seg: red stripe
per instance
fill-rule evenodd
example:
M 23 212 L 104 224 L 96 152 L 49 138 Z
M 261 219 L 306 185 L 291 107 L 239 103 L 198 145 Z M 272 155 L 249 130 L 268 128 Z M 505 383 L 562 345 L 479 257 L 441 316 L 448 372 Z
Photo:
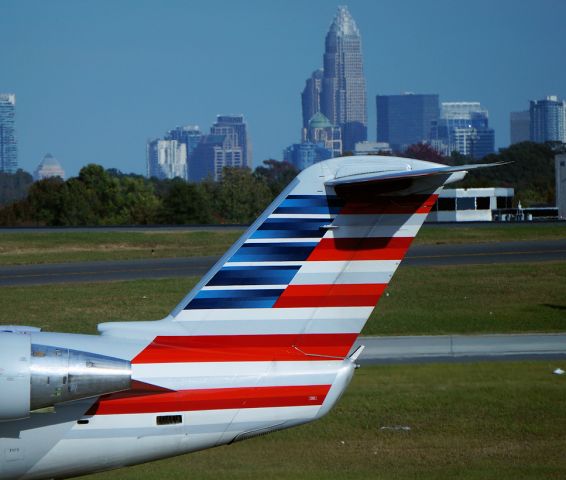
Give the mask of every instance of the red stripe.
M 350 260 L 402 260 L 413 239 L 412 237 L 394 237 L 390 238 L 378 237 L 370 238 L 323 238 L 308 257 L 307 261 L 327 261 Z
M 356 339 L 358 334 L 316 334 L 300 335 L 293 334 L 289 335 L 240 335 L 188 336 L 157 336 L 152 343 L 132 360 L 133 364 L 154 363 L 214 362 L 250 361 L 290 361 L 325 360 L 325 357 L 307 356 L 305 354 L 345 357 Z
M 415 195 L 387 197 L 373 197 L 371 201 L 350 201 L 340 210 L 340 214 L 396 214 L 429 213 L 439 196 L 434 194 L 432 195 Z
M 87 415 L 125 414 L 171 412 L 228 409 L 278 407 L 301 406 L 322 405 L 331 385 L 310 385 L 308 386 L 288 386 L 231 388 L 188 390 L 158 394 L 150 394 L 146 395 L 122 393 L 105 396 L 99 399 L 88 411 Z
M 383 284 L 331 284 L 327 285 L 289 285 L 284 291 L 274 305 L 274 308 L 320 307 L 364 306 L 375 306 L 386 286 Z

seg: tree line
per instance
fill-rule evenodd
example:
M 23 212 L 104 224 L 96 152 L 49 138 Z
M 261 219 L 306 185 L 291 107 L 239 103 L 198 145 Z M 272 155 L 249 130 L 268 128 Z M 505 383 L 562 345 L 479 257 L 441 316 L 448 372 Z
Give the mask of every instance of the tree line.
M 171 180 L 148 179 L 139 175 L 125 174 L 115 169 L 106 170 L 99 165 L 91 164 L 82 168 L 78 176 L 64 181 L 60 177 L 48 178 L 29 185 L 26 197 L 0 207 L 0 226 L 74 226 L 168 224 L 245 224 L 254 220 L 297 173 L 294 167 L 288 163 L 269 160 L 253 171 L 246 168 L 226 168 L 223 172 L 222 180 L 218 182 L 206 181 L 199 183 L 190 183 L 178 178 Z
M 64 181 L 58 177 L 33 182 L 30 175 L 20 170 L 14 174 L 0 174 L 0 226 L 65 226 L 163 224 L 247 224 L 254 220 L 286 185 L 295 177 L 297 171 L 290 163 L 267 159 L 260 168 L 253 170 L 242 168 L 225 168 L 220 182 L 205 181 L 197 184 L 178 179 L 168 180 L 148 179 L 139 175 L 125 174 L 115 169 L 106 169 L 93 163 L 82 168 L 78 176 Z M 524 142 L 502 150 L 498 153 L 484 157 L 483 162 L 513 162 L 496 168 L 471 171 L 464 181 L 453 187 L 515 187 L 515 201 L 520 200 L 523 205 L 554 204 L 554 157 L 556 149 L 553 145 Z M 411 145 L 403 154 L 407 157 L 455 165 L 474 162 L 456 153 L 444 158 L 427 144 Z

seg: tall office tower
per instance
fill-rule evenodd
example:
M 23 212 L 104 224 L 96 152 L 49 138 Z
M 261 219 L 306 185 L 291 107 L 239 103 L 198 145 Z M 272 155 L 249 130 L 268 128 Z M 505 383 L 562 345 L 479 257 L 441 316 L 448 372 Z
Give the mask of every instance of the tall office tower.
M 390 147 L 397 152 L 402 152 L 410 145 L 429 141 L 432 124 L 439 119 L 439 94 L 420 94 L 407 93 L 399 95 L 376 95 L 377 124 L 377 142 L 389 143 Z
M 212 126 L 210 131 L 211 135 L 224 135 L 230 137 L 230 143 L 231 147 L 241 147 L 242 153 L 242 166 L 245 167 L 252 168 L 252 152 L 251 143 L 247 131 L 247 126 L 242 115 L 217 115 L 217 121 Z
M 302 139 L 302 143 L 310 142 L 314 144 L 318 144 L 331 151 L 331 157 L 337 157 L 341 155 L 342 151 L 342 142 L 341 129 L 331 124 L 327 118 L 320 112 L 315 113 L 309 121 L 307 128 L 303 128 Z
M 200 141 L 202 137 L 202 133 L 200 130 L 198 125 L 186 125 L 188 126 L 177 127 L 169 131 L 165 136 L 165 140 L 176 140 L 177 142 L 185 144 L 187 152 L 187 158 L 189 159 L 193 151 L 196 147 Z
M 530 101 L 530 137 L 531 141 L 542 143 L 548 141 L 555 141 L 566 142 L 566 102 L 558 100 L 557 96 L 548 96 L 546 100 Z
M 147 175 L 149 178 L 154 177 L 161 179 L 172 179 L 178 177 L 185 180 L 187 179 L 187 162 L 186 145 L 175 140 L 168 140 L 156 139 L 148 142 L 147 147 Z
M 510 112 L 510 145 L 530 140 L 530 112 L 528 111 Z
M 316 69 L 306 81 L 305 87 L 301 95 L 302 105 L 303 128 L 308 128 L 308 124 L 310 120 L 316 113 L 320 112 L 321 107 L 320 102 L 321 90 L 323 74 L 323 69 Z
M 283 155 L 284 161 L 288 162 L 295 166 L 298 170 L 302 170 L 314 164 L 332 157 L 332 151 L 319 143 L 317 144 L 306 141 L 306 142 L 291 145 L 284 150 Z
M 488 111 L 478 102 L 442 102 L 441 107 L 441 115 L 439 120 L 433 123 L 431 131 L 431 143 L 441 154 L 448 155 L 455 151 L 463 155 L 470 156 L 475 159 L 480 159 L 489 154 L 495 153 L 494 130 L 488 125 Z
M 184 144 L 186 148 L 186 179 L 191 177 L 190 171 L 192 167 L 192 154 L 198 144 L 202 138 L 202 133 L 197 125 L 186 125 L 188 126 L 178 127 L 169 131 L 165 136 L 164 140 L 175 140 L 180 144 Z
M 233 133 L 223 134 L 212 134 L 203 136 L 200 142 L 192 153 L 191 167 L 189 170 L 189 180 L 195 182 L 199 182 L 208 178 L 217 181 L 221 180 L 224 167 L 236 167 L 241 168 L 247 166 L 244 162 L 244 149 L 235 140 L 235 136 Z
M 17 158 L 17 145 L 14 126 L 15 122 L 15 103 L 16 101 L 15 94 L 8 94 L 0 93 L 0 172 L 15 173 L 18 165 Z
M 353 151 L 357 142 L 367 140 L 366 82 L 363 73 L 363 64 L 360 33 L 355 22 L 346 7 L 341 6 L 331 25 L 325 41 L 325 52 L 323 58 L 324 63 L 320 103 L 321 111 L 329 120 L 331 124 L 339 126 L 342 130 L 343 149 L 347 151 Z

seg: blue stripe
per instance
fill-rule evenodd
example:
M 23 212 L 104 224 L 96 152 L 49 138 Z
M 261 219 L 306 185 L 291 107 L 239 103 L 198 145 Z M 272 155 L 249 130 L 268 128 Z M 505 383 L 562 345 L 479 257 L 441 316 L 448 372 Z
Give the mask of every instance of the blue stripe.
M 209 286 L 235 285 L 285 285 L 289 284 L 301 266 L 253 266 L 245 267 L 225 266 L 206 284 Z
M 298 242 L 296 243 L 287 243 L 283 244 L 275 243 L 259 243 L 245 244 L 231 257 L 230 262 L 246 262 L 269 261 L 305 261 L 319 242 Z
M 225 309 L 248 308 L 272 308 L 277 300 L 277 297 L 267 299 L 251 299 L 247 300 L 235 299 L 202 299 L 194 298 L 186 308 L 186 310 L 195 309 Z
M 261 225 L 258 229 L 250 238 L 321 238 L 326 231 L 321 227 L 329 223 L 329 219 L 297 219 L 295 221 L 283 218 L 277 218 L 273 219 L 269 219 Z
M 278 214 L 293 213 L 316 214 L 333 214 L 338 213 L 345 203 L 342 200 L 336 197 L 328 197 L 325 195 L 316 195 L 312 196 L 302 195 L 290 195 L 283 201 L 273 213 Z
M 193 300 L 189 302 L 185 309 L 210 309 L 233 308 L 271 308 L 284 290 L 282 289 L 260 289 L 256 290 L 201 290 Z

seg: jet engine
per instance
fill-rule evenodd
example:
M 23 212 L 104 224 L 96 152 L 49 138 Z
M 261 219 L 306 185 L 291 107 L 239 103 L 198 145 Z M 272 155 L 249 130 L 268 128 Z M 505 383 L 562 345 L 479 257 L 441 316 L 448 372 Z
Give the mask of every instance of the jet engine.
M 0 332 L 0 422 L 29 417 L 31 411 L 52 406 L 62 402 L 99 396 L 129 389 L 131 384 L 131 365 L 129 361 L 82 351 L 43 345 L 33 344 L 29 334 Z

